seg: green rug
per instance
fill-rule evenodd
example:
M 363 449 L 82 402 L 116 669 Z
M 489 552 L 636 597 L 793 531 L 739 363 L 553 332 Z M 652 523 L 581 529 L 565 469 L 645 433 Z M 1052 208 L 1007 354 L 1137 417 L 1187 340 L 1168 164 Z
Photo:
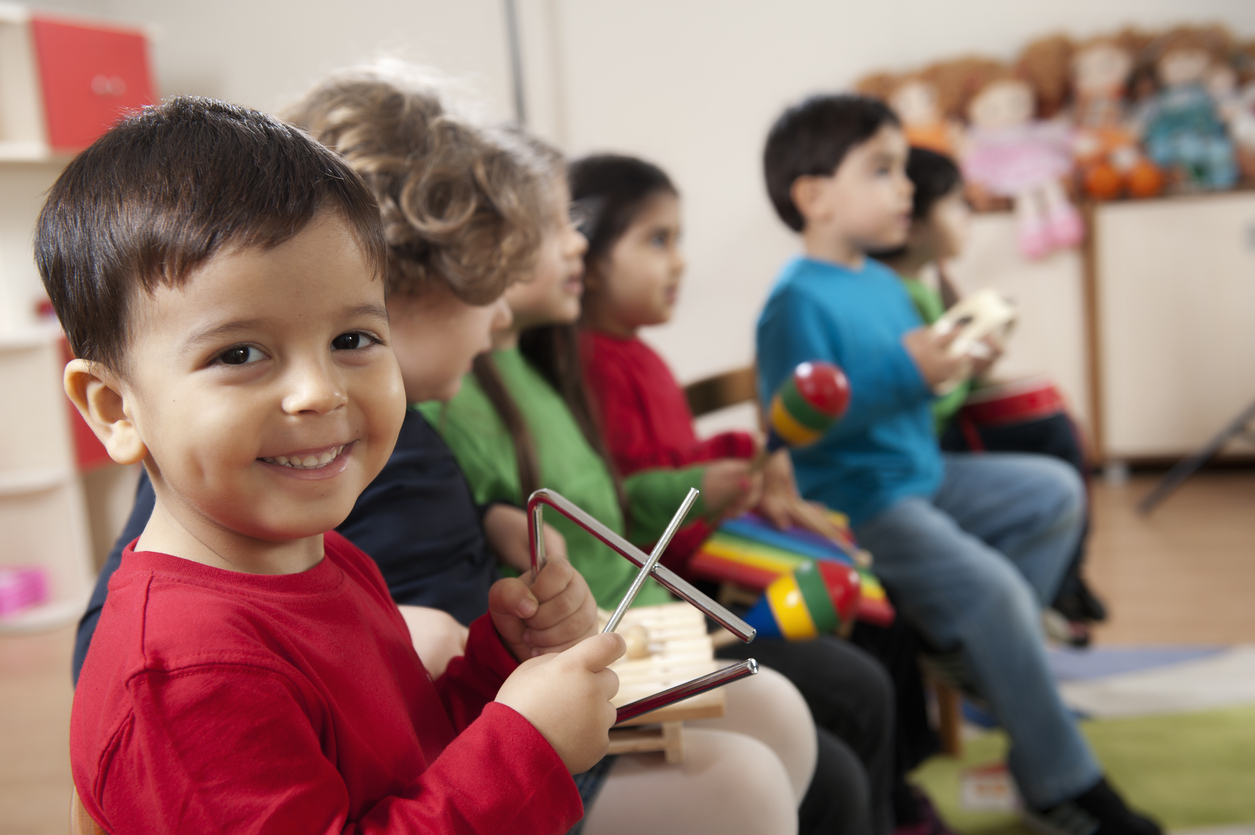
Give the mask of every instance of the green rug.
M 1196 713 L 1083 722 L 1082 729 L 1107 771 L 1109 780 L 1121 790 L 1130 804 L 1155 816 L 1169 831 L 1255 822 L 1255 705 Z M 966 768 L 1003 759 L 1007 747 L 1005 734 L 997 730 L 966 739 L 962 758 L 934 757 L 912 776 L 928 793 L 955 831 L 969 835 L 1022 835 L 1026 832 L 1011 813 L 963 810 L 959 806 L 960 772 Z

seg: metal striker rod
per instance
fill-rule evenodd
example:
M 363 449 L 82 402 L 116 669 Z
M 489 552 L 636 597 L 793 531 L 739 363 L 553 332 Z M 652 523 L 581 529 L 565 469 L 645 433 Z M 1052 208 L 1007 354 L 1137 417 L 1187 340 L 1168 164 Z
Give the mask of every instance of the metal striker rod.
M 758 673 L 758 665 L 755 659 L 750 658 L 711 673 L 625 705 L 617 710 L 616 725 L 646 713 L 659 709 L 673 703 Z
M 683 522 L 699 494 L 697 489 L 691 487 L 685 498 L 652 551 L 646 563 L 641 568 L 627 592 L 603 629 L 603 633 L 613 632 L 656 565 L 675 534 Z
M 617 533 L 556 492 L 547 488 L 540 488 L 530 495 L 527 504 L 527 512 L 531 547 L 531 559 L 533 575 L 538 576 L 544 564 L 543 521 L 543 508 L 547 505 L 570 520 L 606 546 L 637 566 L 643 566 L 648 560 L 648 556 Z M 687 601 L 743 641 L 748 642 L 754 639 L 756 630 L 740 618 L 660 563 L 655 568 L 652 575 L 659 583 L 678 597 Z

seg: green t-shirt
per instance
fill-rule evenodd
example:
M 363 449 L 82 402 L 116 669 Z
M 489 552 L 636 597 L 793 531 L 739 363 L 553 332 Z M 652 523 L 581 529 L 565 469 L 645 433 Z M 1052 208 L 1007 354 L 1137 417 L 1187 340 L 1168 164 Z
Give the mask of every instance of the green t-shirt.
M 562 398 L 516 348 L 493 352 L 494 363 L 531 433 L 537 451 L 540 485 L 557 491 L 619 534 L 628 529 L 628 538 L 636 544 L 650 543 L 659 537 L 690 487 L 700 487 L 703 467 L 643 471 L 624 480 L 630 516 L 625 523 L 608 466 L 587 441 Z M 459 394 L 446 404 L 428 403 L 417 406 L 449 444 L 479 503 L 501 502 L 523 507 L 526 502 L 519 480 L 514 444 L 506 427 L 472 374 L 466 376 Z M 586 579 L 599 607 L 609 610 L 617 606 L 639 569 L 560 514 L 548 511 L 544 519 L 565 537 L 571 563 Z M 634 606 L 671 602 L 669 591 L 650 579 L 636 597 Z M 691 513 L 702 513 L 701 500 Z
M 917 279 L 899 276 L 925 324 L 930 325 L 937 321 L 946 310 L 940 293 Z M 943 434 L 952 419 L 964 403 L 972 387 L 971 379 L 962 382 L 946 394 L 938 397 L 933 402 L 933 411 L 937 435 Z

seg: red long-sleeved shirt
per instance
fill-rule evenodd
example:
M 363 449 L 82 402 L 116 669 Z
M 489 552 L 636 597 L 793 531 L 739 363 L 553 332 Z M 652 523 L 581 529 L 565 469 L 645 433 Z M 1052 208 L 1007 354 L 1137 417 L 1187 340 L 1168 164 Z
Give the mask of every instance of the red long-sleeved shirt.
M 75 785 L 87 811 L 110 832 L 286 833 L 413 832 L 433 833 L 562 833 L 583 815 L 578 793 L 560 758 L 537 730 L 518 713 L 491 700 L 517 662 L 500 641 L 487 615 L 472 623 L 466 655 L 433 682 L 414 652 L 406 626 L 373 561 L 334 531 L 325 535 L 325 559 L 300 574 L 266 576 L 229 572 L 156 552 L 124 551 L 76 690 L 71 723 L 71 755 Z
M 598 415 L 610 454 L 622 476 L 650 468 L 681 468 L 725 458 L 752 459 L 756 449 L 754 438 L 746 432 L 723 432 L 703 441 L 697 438 L 685 394 L 663 359 L 639 338 L 625 339 L 590 330 L 581 331 L 581 353 L 586 385 Z M 705 521 L 689 524 L 675 536 L 663 562 L 682 573 L 688 558 L 714 530 Z

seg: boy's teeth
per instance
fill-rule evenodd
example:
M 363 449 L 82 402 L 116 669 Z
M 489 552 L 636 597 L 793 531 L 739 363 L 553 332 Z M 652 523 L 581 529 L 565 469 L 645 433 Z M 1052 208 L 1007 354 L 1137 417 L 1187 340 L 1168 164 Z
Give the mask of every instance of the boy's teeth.
M 324 467 L 337 457 L 344 448 L 344 444 L 331 450 L 318 455 L 294 456 L 278 456 L 271 458 L 264 458 L 261 460 L 284 466 L 302 469 L 310 469 Z

